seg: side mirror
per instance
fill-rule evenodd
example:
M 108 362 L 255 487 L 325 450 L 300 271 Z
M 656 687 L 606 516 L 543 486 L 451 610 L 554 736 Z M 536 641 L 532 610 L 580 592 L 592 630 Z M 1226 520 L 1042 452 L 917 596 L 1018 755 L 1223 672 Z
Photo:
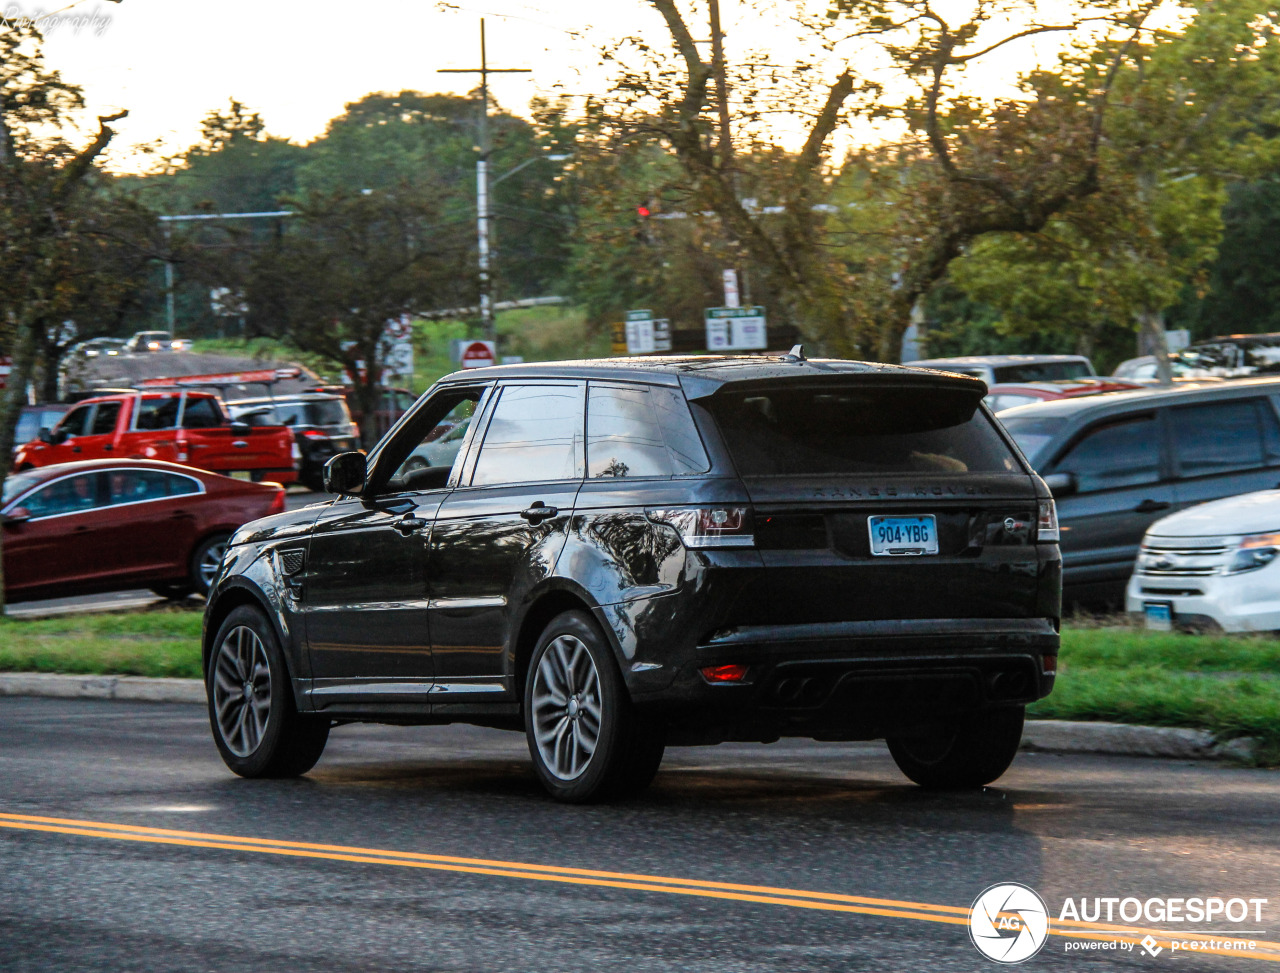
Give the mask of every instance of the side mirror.
M 367 473 L 366 455 L 361 452 L 349 451 L 334 455 L 326 463 L 323 470 L 323 481 L 326 492 L 342 495 L 357 495 L 364 489 Z
M 0 522 L 5 524 L 16 523 L 22 523 L 28 521 L 31 517 L 30 511 L 24 507 L 16 507 L 0 518 Z
M 1048 475 L 1042 478 L 1055 498 L 1064 497 L 1076 492 L 1078 485 L 1075 475 L 1070 472 L 1062 472 Z
M 230 431 L 232 435 L 239 436 L 250 435 L 252 428 L 249 423 L 239 420 L 233 420 L 230 424 Z
M 52 431 L 47 427 L 41 427 L 38 433 L 38 439 L 47 444 L 52 445 L 54 442 Z

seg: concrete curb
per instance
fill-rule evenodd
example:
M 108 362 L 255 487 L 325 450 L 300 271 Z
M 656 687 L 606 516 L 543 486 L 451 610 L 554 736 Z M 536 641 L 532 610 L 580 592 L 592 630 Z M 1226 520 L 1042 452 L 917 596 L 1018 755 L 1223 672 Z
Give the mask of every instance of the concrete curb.
M 1254 757 L 1255 743 L 1254 738 L 1240 738 L 1221 743 L 1208 731 L 1181 728 L 1151 727 L 1115 723 L 1053 720 L 1028 720 L 1025 725 L 1022 744 L 1024 750 L 1070 753 L 1088 753 L 1169 758 L 1250 761 Z
M 1251 738 L 1241 738 L 1218 744 L 1211 733 L 1199 730 L 1140 726 L 1114 723 L 1049 720 L 1027 720 L 1021 745 L 1024 750 L 1063 753 L 1081 753 L 1185 759 L 1251 761 L 1254 755 L 1255 741 Z M 205 704 L 204 683 L 194 679 L 67 675 L 32 673 L 0 673 L 0 696 L 26 696 Z
M 0 672 L 0 696 L 30 696 L 90 699 L 111 699 L 137 701 L 183 703 L 205 703 L 205 692 L 202 680 L 173 678 L 154 678 L 127 676 L 94 676 Z

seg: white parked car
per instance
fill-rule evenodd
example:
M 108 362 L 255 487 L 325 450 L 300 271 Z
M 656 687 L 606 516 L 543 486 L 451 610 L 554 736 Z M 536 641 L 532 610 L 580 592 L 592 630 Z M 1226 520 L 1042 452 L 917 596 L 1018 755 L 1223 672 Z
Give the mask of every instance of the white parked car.
M 1194 506 L 1157 521 L 1147 531 L 1127 589 L 1126 609 L 1145 616 L 1147 628 L 1166 629 L 1175 626 L 1219 628 L 1232 633 L 1280 631 L 1280 489 L 1244 494 Z

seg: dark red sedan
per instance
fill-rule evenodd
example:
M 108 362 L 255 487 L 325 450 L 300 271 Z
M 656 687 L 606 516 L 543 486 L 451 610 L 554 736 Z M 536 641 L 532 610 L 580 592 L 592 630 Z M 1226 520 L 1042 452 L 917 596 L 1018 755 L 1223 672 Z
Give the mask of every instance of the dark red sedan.
M 12 602 L 147 587 L 167 597 L 207 592 L 230 536 L 243 523 L 285 510 L 285 490 L 275 483 L 254 483 L 167 462 L 140 460 L 94 460 L 48 466 L 12 475 L 5 480 L 0 508 L 0 522 L 3 526 L 3 568 L 7 600 Z
M 984 401 L 994 413 L 1025 405 L 1071 397 L 1144 388 L 1144 385 L 1120 379 L 1108 378 L 1086 377 L 1071 379 L 1016 383 L 998 383 L 990 386 Z

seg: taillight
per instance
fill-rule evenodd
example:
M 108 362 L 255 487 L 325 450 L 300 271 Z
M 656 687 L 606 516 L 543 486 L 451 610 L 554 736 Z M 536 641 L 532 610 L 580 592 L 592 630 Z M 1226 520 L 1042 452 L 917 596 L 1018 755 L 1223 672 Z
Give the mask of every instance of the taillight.
M 304 438 L 311 440 L 326 440 L 330 437 L 327 434 L 317 430 L 307 430 L 303 432 Z
M 701 668 L 700 672 L 708 682 L 715 683 L 741 682 L 745 680 L 749 667 L 742 664 L 725 664 L 727 665 L 710 666 Z
M 646 511 L 648 520 L 675 528 L 687 548 L 753 547 L 755 543 L 751 508 L 742 506 L 714 506 L 710 507 L 650 509 Z
M 283 487 L 278 487 L 270 507 L 268 511 L 268 515 L 276 514 L 285 512 L 286 508 L 286 494 Z
M 1044 675 L 1056 674 L 1057 664 L 1057 655 L 1043 655 L 1042 671 Z
M 1039 507 L 1036 540 L 1042 542 L 1056 542 L 1060 540 L 1060 532 L 1055 503 L 1052 499 L 1039 501 Z

